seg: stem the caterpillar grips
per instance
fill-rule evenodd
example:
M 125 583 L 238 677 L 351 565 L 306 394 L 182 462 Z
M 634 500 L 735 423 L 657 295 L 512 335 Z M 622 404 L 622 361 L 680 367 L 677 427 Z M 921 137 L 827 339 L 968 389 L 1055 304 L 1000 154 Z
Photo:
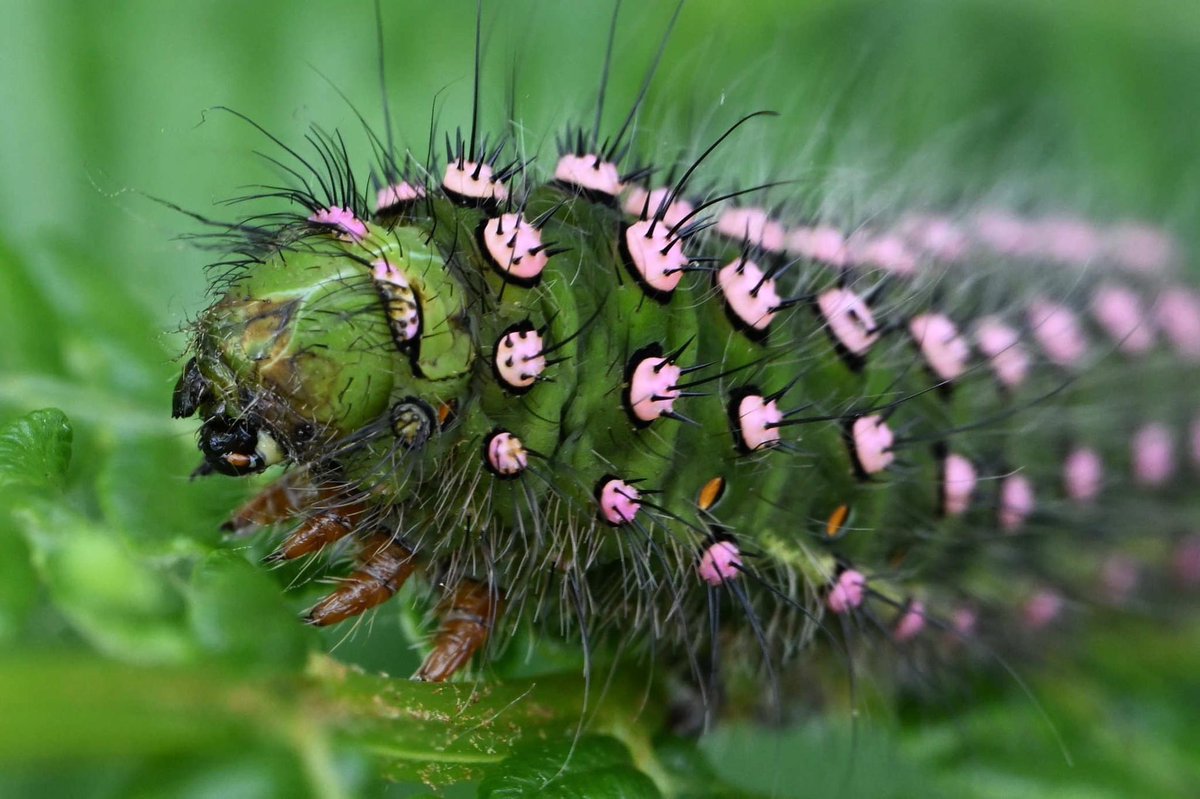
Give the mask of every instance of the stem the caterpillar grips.
M 1200 464 L 1200 415 L 1184 415 L 1200 352 L 1200 295 L 1173 276 L 1183 252 L 1169 233 L 1143 222 L 1093 222 L 1058 211 L 1022 215 L 982 203 L 942 209 L 898 208 L 856 229 L 806 217 L 786 201 L 770 209 L 734 199 L 768 188 L 697 191 L 691 183 L 714 148 L 732 146 L 743 116 L 696 159 L 664 164 L 641 152 L 630 128 L 646 96 L 645 88 L 603 142 L 603 80 L 594 130 L 569 129 L 551 175 L 543 175 L 504 138 L 479 137 L 479 45 L 470 135 L 446 136 L 445 161 L 401 173 L 397 153 L 377 138 L 373 214 L 341 138 L 313 130 L 311 159 L 281 144 L 296 185 L 277 194 L 292 210 L 231 225 L 221 242 L 245 256 L 198 320 L 173 405 L 174 416 L 199 416 L 203 472 L 246 475 L 285 463 L 284 475 L 233 515 L 228 530 L 291 527 L 269 562 L 316 557 L 338 542 L 352 541 L 359 565 L 305 619 L 323 627 L 387 602 L 409 578 L 420 577 L 441 622 L 418 678 L 448 680 L 479 652 L 494 656 L 520 625 L 594 646 L 608 640 L 675 670 L 697 672 L 698 647 L 738 652 L 720 661 L 727 670 L 821 655 L 821 615 L 861 616 L 906 651 L 923 644 L 933 627 L 981 641 L 1007 625 L 1033 632 L 1055 625 L 1069 601 L 1094 591 L 1077 569 L 1054 571 L 1073 541 L 1065 531 L 1103 518 L 1109 532 L 1130 519 L 1120 508 L 1132 489 L 1168 493 L 1187 475 L 1178 453 Z M 1119 546 L 1093 555 L 1109 598 L 1132 594 L 1138 569 Z M 1180 584 L 1200 583 L 1200 548 L 1191 537 L 1166 554 Z M 1124 379 L 1139 381 L 1139 401 L 1117 408 L 1111 395 Z M 1093 422 L 1086 411 L 1107 398 L 1114 409 Z M 1027 285 L 1028 275 L 1045 270 L 1063 279 Z

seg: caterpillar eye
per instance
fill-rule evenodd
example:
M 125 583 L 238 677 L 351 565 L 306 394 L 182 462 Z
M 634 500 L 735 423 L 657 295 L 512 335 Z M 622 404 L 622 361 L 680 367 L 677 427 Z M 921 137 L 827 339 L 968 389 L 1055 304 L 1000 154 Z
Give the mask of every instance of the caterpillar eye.
M 207 380 L 200 371 L 196 359 L 192 358 L 187 363 L 174 389 L 172 401 L 172 418 L 186 418 L 194 415 L 200 406 L 209 396 L 209 385 Z
M 212 470 L 230 476 L 242 476 L 257 473 L 284 459 L 284 452 L 274 437 L 257 423 L 246 419 L 233 419 L 223 416 L 214 416 L 206 421 L 199 433 L 199 447 Z

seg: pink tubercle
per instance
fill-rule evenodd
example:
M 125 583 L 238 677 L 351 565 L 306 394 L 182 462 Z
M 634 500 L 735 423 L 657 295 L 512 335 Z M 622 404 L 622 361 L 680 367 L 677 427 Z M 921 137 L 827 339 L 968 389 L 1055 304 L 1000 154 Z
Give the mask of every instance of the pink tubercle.
M 1102 565 L 1100 577 L 1103 591 L 1107 600 L 1114 605 L 1125 605 L 1135 591 L 1140 580 L 1140 572 L 1137 562 L 1128 556 L 1120 553 L 1115 553 L 1108 556 Z
M 1189 426 L 1189 453 L 1192 466 L 1200 468 L 1200 415 L 1196 415 L 1191 422 Z
M 853 236 L 848 244 L 851 262 L 859 265 L 875 267 L 885 272 L 906 277 L 917 274 L 918 258 L 900 234 L 886 232 L 877 234 L 864 230 Z
M 893 639 L 899 643 L 905 643 L 915 638 L 923 631 L 926 624 L 925 605 L 921 600 L 913 600 L 908 605 L 895 624 L 893 631 Z
M 1102 254 L 1103 242 L 1098 230 L 1090 223 L 1078 217 L 1059 215 L 1043 218 L 1038 224 L 1040 231 L 1041 254 L 1048 259 L 1072 266 L 1084 266 Z
M 846 266 L 848 257 L 847 242 L 842 232 L 836 228 L 828 225 L 819 225 L 811 227 L 799 227 L 792 230 L 787 236 L 786 249 L 788 253 L 799 256 L 840 269 Z
M 936 259 L 946 263 L 957 263 L 967 256 L 970 248 L 970 242 L 967 235 L 959 225 L 947 216 L 931 215 L 911 215 L 902 220 L 898 228 L 901 234 L 916 247 Z
M 759 395 L 751 394 L 741 398 L 737 410 L 738 431 L 746 450 L 751 452 L 771 447 L 778 443 L 781 437 L 778 426 L 784 417 L 774 400 L 768 400 Z
M 442 182 L 443 189 L 455 195 L 483 202 L 501 202 L 507 198 L 508 192 L 503 182 L 495 179 L 492 165 L 468 161 L 453 161 L 447 165 Z
M 1191 362 L 1200 362 L 1200 296 L 1191 290 L 1176 286 L 1164 290 L 1159 296 L 1154 308 L 1154 316 L 1158 326 L 1179 356 Z
M 996 317 L 985 317 L 976 324 L 974 333 L 976 344 L 979 350 L 988 360 L 993 373 L 1000 384 L 1011 391 L 1018 388 L 1025 380 L 1028 375 L 1030 360 L 1028 353 L 1020 342 L 1020 336 L 1017 330 L 1006 324 Z
M 1195 588 L 1200 587 L 1200 534 L 1192 534 L 1182 539 L 1175 547 L 1171 557 L 1171 568 L 1177 582 L 1187 588 Z
M 425 187 L 413 185 L 406 180 L 383 187 L 377 192 L 376 203 L 376 211 L 381 212 L 422 199 L 426 196 Z
M 862 605 L 866 591 L 866 578 L 861 572 L 851 569 L 847 569 L 839 574 L 827 598 L 827 606 L 833 613 L 841 615 L 848 613 Z
M 603 160 L 601 156 L 594 154 L 586 154 L 580 155 L 568 154 L 560 157 L 555 170 L 555 179 L 576 187 L 616 197 L 624 188 L 616 164 Z
M 508 332 L 501 337 L 495 349 L 495 366 L 500 379 L 511 388 L 523 389 L 533 385 L 547 367 L 542 337 L 536 330 L 520 329 Z
M 846 351 L 857 357 L 863 357 L 879 337 L 879 329 L 875 319 L 868 305 L 859 295 L 848 289 L 834 288 L 821 293 L 817 300 L 818 309 L 831 334 Z
M 1151 349 L 1155 342 L 1153 331 L 1138 295 L 1126 286 L 1113 283 L 1106 283 L 1098 288 L 1093 295 L 1091 306 L 1092 316 L 1103 329 L 1113 343 L 1123 352 L 1130 355 L 1142 354 Z
M 851 437 L 854 448 L 854 457 L 861 471 L 869 476 L 883 471 L 893 462 L 895 457 L 891 449 L 894 443 L 894 435 L 881 415 L 870 415 L 855 419 L 851 426 Z
M 745 324 L 755 330 L 764 330 L 769 326 L 782 301 L 777 292 L 775 280 L 767 276 L 755 262 L 744 259 L 737 259 L 721 268 L 717 276 L 717 282 L 732 313 Z
M 495 265 L 505 274 L 520 280 L 533 280 L 540 275 L 548 263 L 549 258 L 543 245 L 540 231 L 517 213 L 508 213 L 486 221 L 483 232 L 484 244 Z
M 308 221 L 314 224 L 332 228 L 343 238 L 356 242 L 360 241 L 367 236 L 368 230 L 366 224 L 361 220 L 349 209 L 338 206 L 331 206 L 327 208 L 320 209 L 309 216 Z
M 969 509 L 977 480 L 977 473 L 973 464 L 965 457 L 956 453 L 948 453 L 944 459 L 942 465 L 942 510 L 946 516 L 960 516 Z
M 638 362 L 630 379 L 629 398 L 630 408 L 637 419 L 643 422 L 650 422 L 672 412 L 675 401 L 680 397 L 680 391 L 676 386 L 682 374 L 681 368 L 662 357 L 647 357 Z
M 1081 447 L 1069 453 L 1064 463 L 1064 484 L 1068 497 L 1077 504 L 1084 505 L 1092 504 L 1099 495 L 1103 485 L 1103 466 L 1100 456 L 1093 448 Z
M 1178 258 L 1177 246 L 1172 236 L 1163 229 L 1142 223 L 1126 222 L 1114 226 L 1107 236 L 1107 246 L 1111 258 L 1118 264 L 1131 271 L 1141 273 L 1156 273 L 1164 271 Z
M 524 471 L 528 464 L 528 453 L 520 439 L 505 430 L 494 434 L 489 440 L 486 448 L 488 463 L 491 469 L 500 476 L 509 477 L 515 476 Z
M 1060 367 L 1071 368 L 1078 366 L 1087 354 L 1088 346 L 1076 313 L 1065 306 L 1039 297 L 1032 301 L 1028 308 L 1028 321 L 1032 334 L 1048 360 Z
M 646 285 L 656 292 L 671 292 L 677 287 L 689 262 L 689 258 L 684 254 L 681 239 L 670 234 L 670 227 L 663 222 L 651 220 L 638 220 L 630 225 L 625 232 L 625 241 L 632 265 Z
M 786 240 L 785 229 L 779 222 L 771 218 L 766 210 L 758 207 L 732 207 L 724 210 L 719 214 L 716 225 L 717 232 L 729 238 L 750 243 L 772 253 L 780 253 L 784 251 Z
M 965 605 L 959 607 L 954 610 L 951 616 L 951 627 L 959 638 L 968 638 L 974 635 L 976 629 L 978 624 L 978 614 L 974 608 Z
M 1162 423 L 1153 422 L 1144 425 L 1136 431 L 1131 442 L 1131 451 L 1134 481 L 1142 487 L 1158 487 L 1166 483 L 1173 476 L 1175 468 L 1174 440 L 1170 430 Z
M 1017 532 L 1024 524 L 1028 517 L 1034 510 L 1036 501 L 1032 481 L 1023 474 L 1012 474 L 1002 479 L 1000 490 L 1000 504 L 998 516 L 1001 529 L 1008 533 Z
M 1004 209 L 988 209 L 977 214 L 973 222 L 974 235 L 983 244 L 999 255 L 1017 258 L 1025 258 L 1034 254 L 1038 248 L 1039 233 L 1034 225 Z
M 718 541 L 707 547 L 702 555 L 698 568 L 699 575 L 704 582 L 713 587 L 718 587 L 728 581 L 738 577 L 742 565 L 742 561 L 739 548 L 732 541 Z
M 619 525 L 632 522 L 641 508 L 640 493 L 629 483 L 616 478 L 610 478 L 602 486 L 599 493 L 600 512 L 603 518 L 612 525 Z
M 372 264 L 372 275 L 375 280 L 384 282 L 405 289 L 410 289 L 411 286 L 405 275 L 396 267 L 385 259 L 379 259 Z
M 405 341 L 410 341 L 418 335 L 420 330 L 420 311 L 416 296 L 408 279 L 397 267 L 383 258 L 372 263 L 372 275 L 374 280 L 395 288 L 387 291 L 389 320 L 392 326 L 393 332 Z M 400 310 L 405 312 L 404 317 L 398 318 Z
M 1026 600 L 1022 608 L 1022 617 L 1025 627 L 1031 631 L 1039 631 L 1045 629 L 1060 617 L 1064 608 L 1064 602 L 1061 596 L 1051 589 L 1044 588 L 1038 590 Z
M 918 346 L 929 369 L 939 378 L 944 381 L 954 381 L 966 371 L 970 355 L 970 348 L 967 342 L 959 333 L 954 323 L 942 313 L 931 313 L 916 316 L 909 322 L 909 332 Z
M 627 213 L 640 219 L 652 219 L 657 212 L 660 206 L 672 193 L 672 189 L 668 187 L 657 188 L 648 192 L 644 187 L 635 186 L 627 192 L 623 207 Z M 676 198 L 663 209 L 662 223 L 671 228 L 679 224 L 694 211 L 694 206 L 684 199 Z

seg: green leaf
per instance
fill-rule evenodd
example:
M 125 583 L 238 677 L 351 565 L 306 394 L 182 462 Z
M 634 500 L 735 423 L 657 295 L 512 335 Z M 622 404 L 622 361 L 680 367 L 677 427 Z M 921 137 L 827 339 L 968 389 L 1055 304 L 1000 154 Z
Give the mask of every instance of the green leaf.
M 366 674 L 326 658 L 316 658 L 310 671 L 345 716 L 354 720 L 352 738 L 362 748 L 376 756 L 390 779 L 438 785 L 490 776 L 499 765 L 531 743 L 561 742 L 569 745 L 579 731 L 580 720 L 586 713 L 590 732 L 615 736 L 641 754 L 637 762 L 653 761 L 653 754 L 641 731 L 658 728 L 662 703 L 646 696 L 644 681 L 622 671 L 614 674 L 606 689 L 603 703 L 587 706 L 582 676 L 574 673 L 542 676 L 522 682 L 429 684 Z M 622 748 L 621 762 L 630 762 L 628 752 Z M 638 718 L 636 727 L 629 721 Z
M 1108 799 L 1133 796 L 1191 797 L 1200 778 L 1200 737 L 1194 717 L 1200 694 L 1195 675 L 1200 668 L 1200 625 L 1193 622 L 1165 634 L 1140 616 L 1126 619 L 1109 619 L 1105 628 L 1092 630 L 1077 662 L 1048 664 L 1030 675 L 1029 694 L 1012 684 L 990 696 L 978 696 L 939 722 L 927 718 L 921 726 L 909 725 L 903 738 L 910 760 L 938 763 L 948 795 L 968 797 L 1082 797 Z
M 343 720 L 301 673 L 255 676 L 221 663 L 208 662 L 182 667 L 135 667 L 84 655 L 60 653 L 0 657 L 0 791 L 4 795 L 148 797 L 306 796 L 339 799 L 360 795 L 370 769 L 363 755 L 333 749 L 331 733 Z M 94 784 L 102 768 L 118 764 L 129 775 L 106 791 L 95 793 L 50 788 L 4 792 L 11 787 L 46 787 L 46 777 L 67 777 L 73 768 L 86 769 Z M 62 780 L 49 780 L 50 784 L 69 785 Z
M 30 554 L 26 543 L 20 536 L 0 534 L 0 642 L 8 642 L 16 638 L 22 631 L 37 601 L 38 579 L 30 561 Z
M 165 572 L 134 556 L 115 535 L 64 506 L 42 502 L 17 511 L 16 520 L 31 548 L 33 561 L 57 609 L 83 637 L 105 654 L 130 662 L 176 662 L 188 658 L 193 646 L 184 624 L 182 599 Z
M 738 787 L 732 794 L 743 797 L 752 795 L 782 799 L 806 799 L 810 797 L 871 797 L 875 799 L 904 799 L 915 796 L 930 799 L 953 795 L 939 790 L 935 779 L 919 759 L 907 759 L 884 719 L 864 713 L 861 722 L 853 727 L 848 721 L 849 708 L 833 704 L 826 715 L 814 716 L 789 729 L 767 728 L 760 724 L 726 721 L 702 737 L 700 744 L 714 772 L 728 784 Z
M 548 797 L 559 799 L 650 799 L 662 796 L 648 776 L 636 768 L 629 751 L 621 742 L 609 737 L 589 735 L 581 737 L 578 741 L 536 742 L 521 747 L 495 769 L 493 774 L 483 781 L 478 792 L 479 799 L 522 799 L 526 797 Z
M 189 475 L 201 459 L 191 436 L 126 435 L 105 459 L 96 480 L 96 491 L 105 520 L 142 554 L 204 554 L 217 545 L 220 538 L 220 525 L 245 497 L 250 486 L 246 482 L 220 478 L 189 480 Z
M 63 487 L 70 461 L 73 432 L 67 417 L 56 408 L 35 411 L 0 428 L 0 487 L 59 490 Z
M 310 644 L 316 642 L 315 631 L 299 622 L 284 601 L 278 588 L 262 569 L 252 565 L 234 552 L 214 552 L 198 565 L 189 592 L 188 617 L 192 631 L 202 649 L 244 669 L 259 667 L 298 670 L 303 666 Z
M 750 792 L 743 786 L 734 786 L 722 780 L 696 741 L 677 737 L 669 737 L 656 743 L 655 755 L 663 771 L 667 775 L 668 793 L 676 799 L 748 799 L 772 794 L 758 794 Z
M 56 334 L 56 316 L 52 305 L 30 276 L 27 263 L 0 242 L 0 364 L 6 372 L 21 369 L 35 369 L 49 373 L 62 372 L 62 358 Z
M 72 760 L 227 748 L 227 742 L 244 738 L 246 730 L 260 725 L 268 729 L 274 714 L 280 712 L 279 696 L 262 683 L 237 679 L 217 668 L 143 668 L 120 664 L 84 655 L 26 655 L 19 658 L 5 657 L 0 664 L 0 764 L 56 756 Z M 257 693 L 238 696 L 252 686 Z

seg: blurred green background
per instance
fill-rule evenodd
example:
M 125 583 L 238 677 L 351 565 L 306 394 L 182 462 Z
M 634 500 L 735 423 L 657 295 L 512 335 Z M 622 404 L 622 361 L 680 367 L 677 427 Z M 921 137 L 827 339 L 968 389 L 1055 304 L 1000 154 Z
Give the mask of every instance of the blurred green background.
M 7 423 L 0 453 L 0 796 L 196 796 L 406 795 L 418 773 L 395 768 L 410 785 L 387 786 L 375 775 L 388 730 L 358 729 L 344 706 L 327 701 L 302 670 L 309 653 L 333 648 L 338 658 L 403 675 L 412 666 L 399 611 L 381 611 L 371 630 L 319 634 L 293 621 L 321 586 L 285 588 L 295 575 L 252 568 L 256 542 L 222 543 L 215 528 L 246 486 L 185 479 L 195 462 L 192 425 L 167 418 L 187 318 L 204 307 L 206 253 L 179 238 L 198 227 L 145 195 L 225 219 L 237 214 L 219 202 L 273 176 L 251 152 L 267 146 L 261 135 L 213 106 L 235 107 L 295 143 L 311 123 L 340 128 L 359 155 L 366 147 L 347 100 L 379 127 L 374 18 L 370 2 L 85 2 L 0 0 L 0 423 Z M 1200 3 L 1162 0 L 873 0 L 696 0 L 686 5 L 639 125 L 643 152 L 692 152 L 743 112 L 772 107 L 783 117 L 748 130 L 713 159 L 709 180 L 806 177 L 800 196 L 850 217 L 908 196 L 943 202 L 983 194 L 1025 204 L 1063 205 L 1102 217 L 1132 213 L 1169 222 L 1188 239 L 1196 229 L 1200 107 Z M 1133 618 L 1087 634 L 1070 660 L 1026 673 L 1043 710 L 1011 680 L 981 686 L 966 707 L 907 710 L 894 719 L 823 719 L 783 733 L 722 728 L 703 745 L 731 783 L 782 796 L 1190 796 L 1200 781 L 1198 630 L 1164 630 L 1151 618 Z M 590 121 L 609 3 L 502 1 L 486 8 L 485 118 L 493 126 L 516 108 L 523 151 L 547 157 L 563 120 Z M 384 1 L 388 94 L 398 135 L 423 159 L 434 98 L 443 128 L 469 121 L 474 4 Z M 670 14 L 669 3 L 625 4 L 608 119 L 627 109 Z M 65 410 L 74 430 L 69 467 L 61 420 L 21 415 L 50 405 Z M 389 762 L 415 762 L 422 752 L 392 748 Z

